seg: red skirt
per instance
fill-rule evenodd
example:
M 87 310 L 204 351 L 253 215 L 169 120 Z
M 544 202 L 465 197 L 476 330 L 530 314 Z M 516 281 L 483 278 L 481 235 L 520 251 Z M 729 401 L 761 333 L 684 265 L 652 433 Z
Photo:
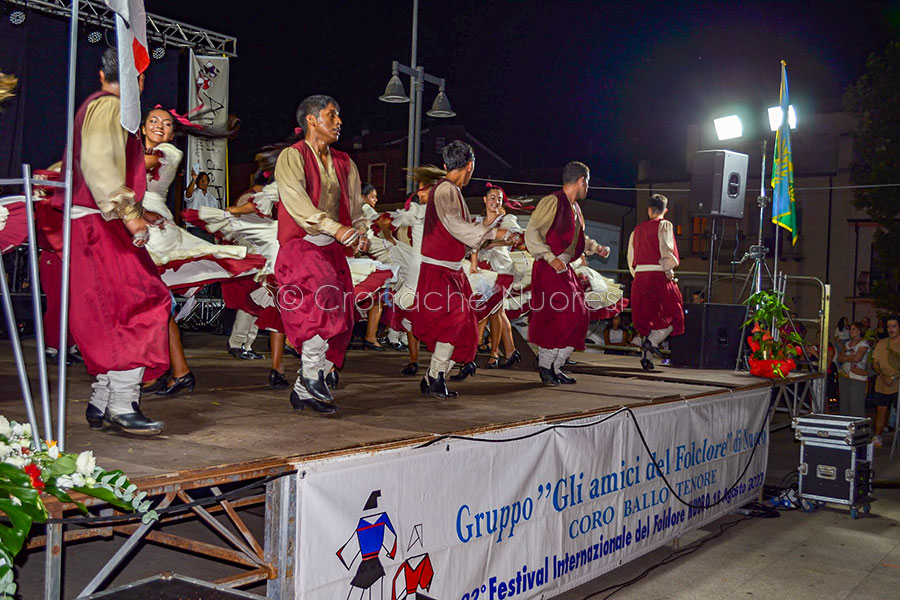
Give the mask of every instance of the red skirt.
M 577 350 L 584 350 L 588 325 L 588 311 L 584 298 L 584 293 L 576 275 L 571 267 L 567 267 L 566 271 L 558 275 L 545 260 L 535 260 L 532 269 L 532 295 L 530 303 L 531 310 L 528 329 L 530 342 L 547 349 L 573 347 Z
M 239 278 L 225 281 L 220 284 L 224 303 L 227 308 L 238 310 L 242 310 L 255 317 L 259 317 L 263 309 L 250 298 L 250 294 L 260 287 L 260 284 L 255 281 L 251 278 Z
M 514 280 L 514 275 L 506 274 L 500 274 L 497 278 L 491 296 L 480 302 L 478 298 L 473 305 L 473 309 L 478 323 L 496 312 L 501 308 L 506 297 L 507 291 Z
M 647 336 L 651 330 L 665 329 L 672 325 L 673 329 L 671 335 L 681 335 L 684 331 L 684 321 L 683 302 L 681 292 L 676 283 L 668 279 L 662 271 L 646 271 L 636 273 L 632 285 L 630 297 L 632 312 L 632 321 L 639 334 L 643 337 Z
M 411 311 L 412 315 L 413 334 L 433 352 L 437 342 L 447 343 L 454 346 L 452 360 L 462 363 L 473 361 L 477 350 L 477 321 L 471 305 L 472 297 L 471 287 L 463 270 L 451 270 L 440 266 L 422 263 L 417 286 L 417 297 L 415 305 Z
M 46 347 L 61 349 L 59 342 L 60 312 L 61 297 L 60 290 L 62 271 L 62 261 L 56 253 L 48 250 L 43 250 L 40 255 L 39 266 L 39 275 L 42 289 L 46 298 L 46 309 L 43 316 L 43 327 Z M 64 347 L 68 348 L 70 344 L 68 338 Z
M 168 345 L 168 322 L 171 312 L 171 297 L 147 251 L 132 245 L 132 238 L 120 220 L 105 221 L 99 214 L 72 220 L 69 330 L 83 357 L 88 372 L 93 375 L 145 367 L 149 374 L 162 374 L 169 366 Z
M 318 335 L 329 343 L 326 357 L 338 367 L 342 366 L 346 350 L 351 338 L 354 320 L 353 288 L 350 270 L 341 245 L 336 242 L 320 247 L 299 237 L 280 246 L 275 268 L 275 274 L 279 287 L 276 300 L 284 326 L 284 330 L 292 345 L 299 350 L 304 342 Z

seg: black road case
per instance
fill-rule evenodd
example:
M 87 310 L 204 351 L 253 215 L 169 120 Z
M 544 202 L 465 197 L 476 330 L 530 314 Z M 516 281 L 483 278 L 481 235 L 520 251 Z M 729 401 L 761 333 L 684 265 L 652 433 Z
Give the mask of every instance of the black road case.
M 872 468 L 873 448 L 871 442 L 872 432 L 870 420 L 864 418 L 814 414 L 793 419 L 794 434 L 801 444 L 799 474 L 799 492 L 802 499 L 849 505 L 851 518 L 857 518 L 859 508 L 868 513 L 871 497 L 873 472 Z

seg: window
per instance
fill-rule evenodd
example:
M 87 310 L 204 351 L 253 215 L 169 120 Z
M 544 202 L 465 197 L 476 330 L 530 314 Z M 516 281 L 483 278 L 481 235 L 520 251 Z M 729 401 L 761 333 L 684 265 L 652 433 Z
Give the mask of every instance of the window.
M 704 255 L 708 254 L 709 233 L 709 219 L 706 217 L 692 217 L 691 242 L 691 253 L 697 255 Z

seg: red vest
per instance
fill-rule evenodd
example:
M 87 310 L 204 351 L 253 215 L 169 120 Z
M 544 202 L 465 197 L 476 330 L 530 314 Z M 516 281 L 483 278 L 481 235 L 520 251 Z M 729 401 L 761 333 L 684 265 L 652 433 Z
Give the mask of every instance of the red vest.
M 339 221 L 343 226 L 351 226 L 349 191 L 350 156 L 345 153 L 331 148 L 331 156 L 340 188 Z M 321 182 L 318 162 L 312 149 L 303 139 L 290 146 L 298 150 L 303 160 L 306 190 L 313 204 L 318 208 L 321 191 Z M 292 239 L 305 237 L 307 232 L 288 214 L 278 220 L 278 239 L 280 244 L 284 244 Z
M 451 235 L 440 221 L 434 201 L 436 189 L 446 182 L 455 187 L 448 179 L 444 178 L 431 189 L 424 219 L 424 226 L 421 252 L 423 256 L 438 260 L 451 262 L 462 261 L 466 256 L 467 246 Z M 468 219 L 468 212 L 460 191 L 456 188 L 457 199 L 464 219 Z
M 557 208 L 554 220 L 546 235 L 546 241 L 553 253 L 557 256 L 565 252 L 577 235 L 575 254 L 572 258 L 573 260 L 584 254 L 585 242 L 583 231 L 583 220 L 579 211 L 578 217 L 581 227 L 576 228 L 573 206 L 562 190 L 552 193 L 557 199 Z
M 632 240 L 633 248 L 633 262 L 632 266 L 645 265 L 658 265 L 661 258 L 659 243 L 659 226 L 662 220 L 661 218 L 646 221 L 639 224 L 635 227 Z M 677 245 L 674 250 L 675 257 L 678 258 Z
M 81 138 L 83 126 L 88 106 L 96 99 L 110 94 L 104 91 L 97 91 L 89 96 L 82 104 L 76 113 L 74 122 L 73 165 L 73 204 L 96 209 L 97 205 L 85 181 L 81 168 Z M 135 202 L 140 202 L 143 197 L 147 184 L 144 160 L 144 149 L 139 134 L 128 134 L 125 149 L 126 168 L 124 185 L 135 192 Z M 54 194 L 52 201 L 53 208 L 63 211 L 65 196 L 61 189 Z M 66 168 L 64 155 L 62 172 L 65 173 Z

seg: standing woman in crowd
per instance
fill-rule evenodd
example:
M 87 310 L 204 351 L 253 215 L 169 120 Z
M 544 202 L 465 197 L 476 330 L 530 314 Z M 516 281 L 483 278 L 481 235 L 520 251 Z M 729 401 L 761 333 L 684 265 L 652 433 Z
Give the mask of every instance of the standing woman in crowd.
M 850 332 L 847 317 L 843 316 L 839 320 L 833 334 L 833 340 L 835 344 L 837 352 L 840 353 L 849 340 L 850 338 Z
M 857 321 L 849 327 L 850 337 L 843 350 L 838 354 L 837 361 L 842 366 L 839 378 L 839 406 L 841 415 L 865 417 L 865 401 L 867 389 L 868 357 L 871 348 L 863 337 L 864 326 Z

